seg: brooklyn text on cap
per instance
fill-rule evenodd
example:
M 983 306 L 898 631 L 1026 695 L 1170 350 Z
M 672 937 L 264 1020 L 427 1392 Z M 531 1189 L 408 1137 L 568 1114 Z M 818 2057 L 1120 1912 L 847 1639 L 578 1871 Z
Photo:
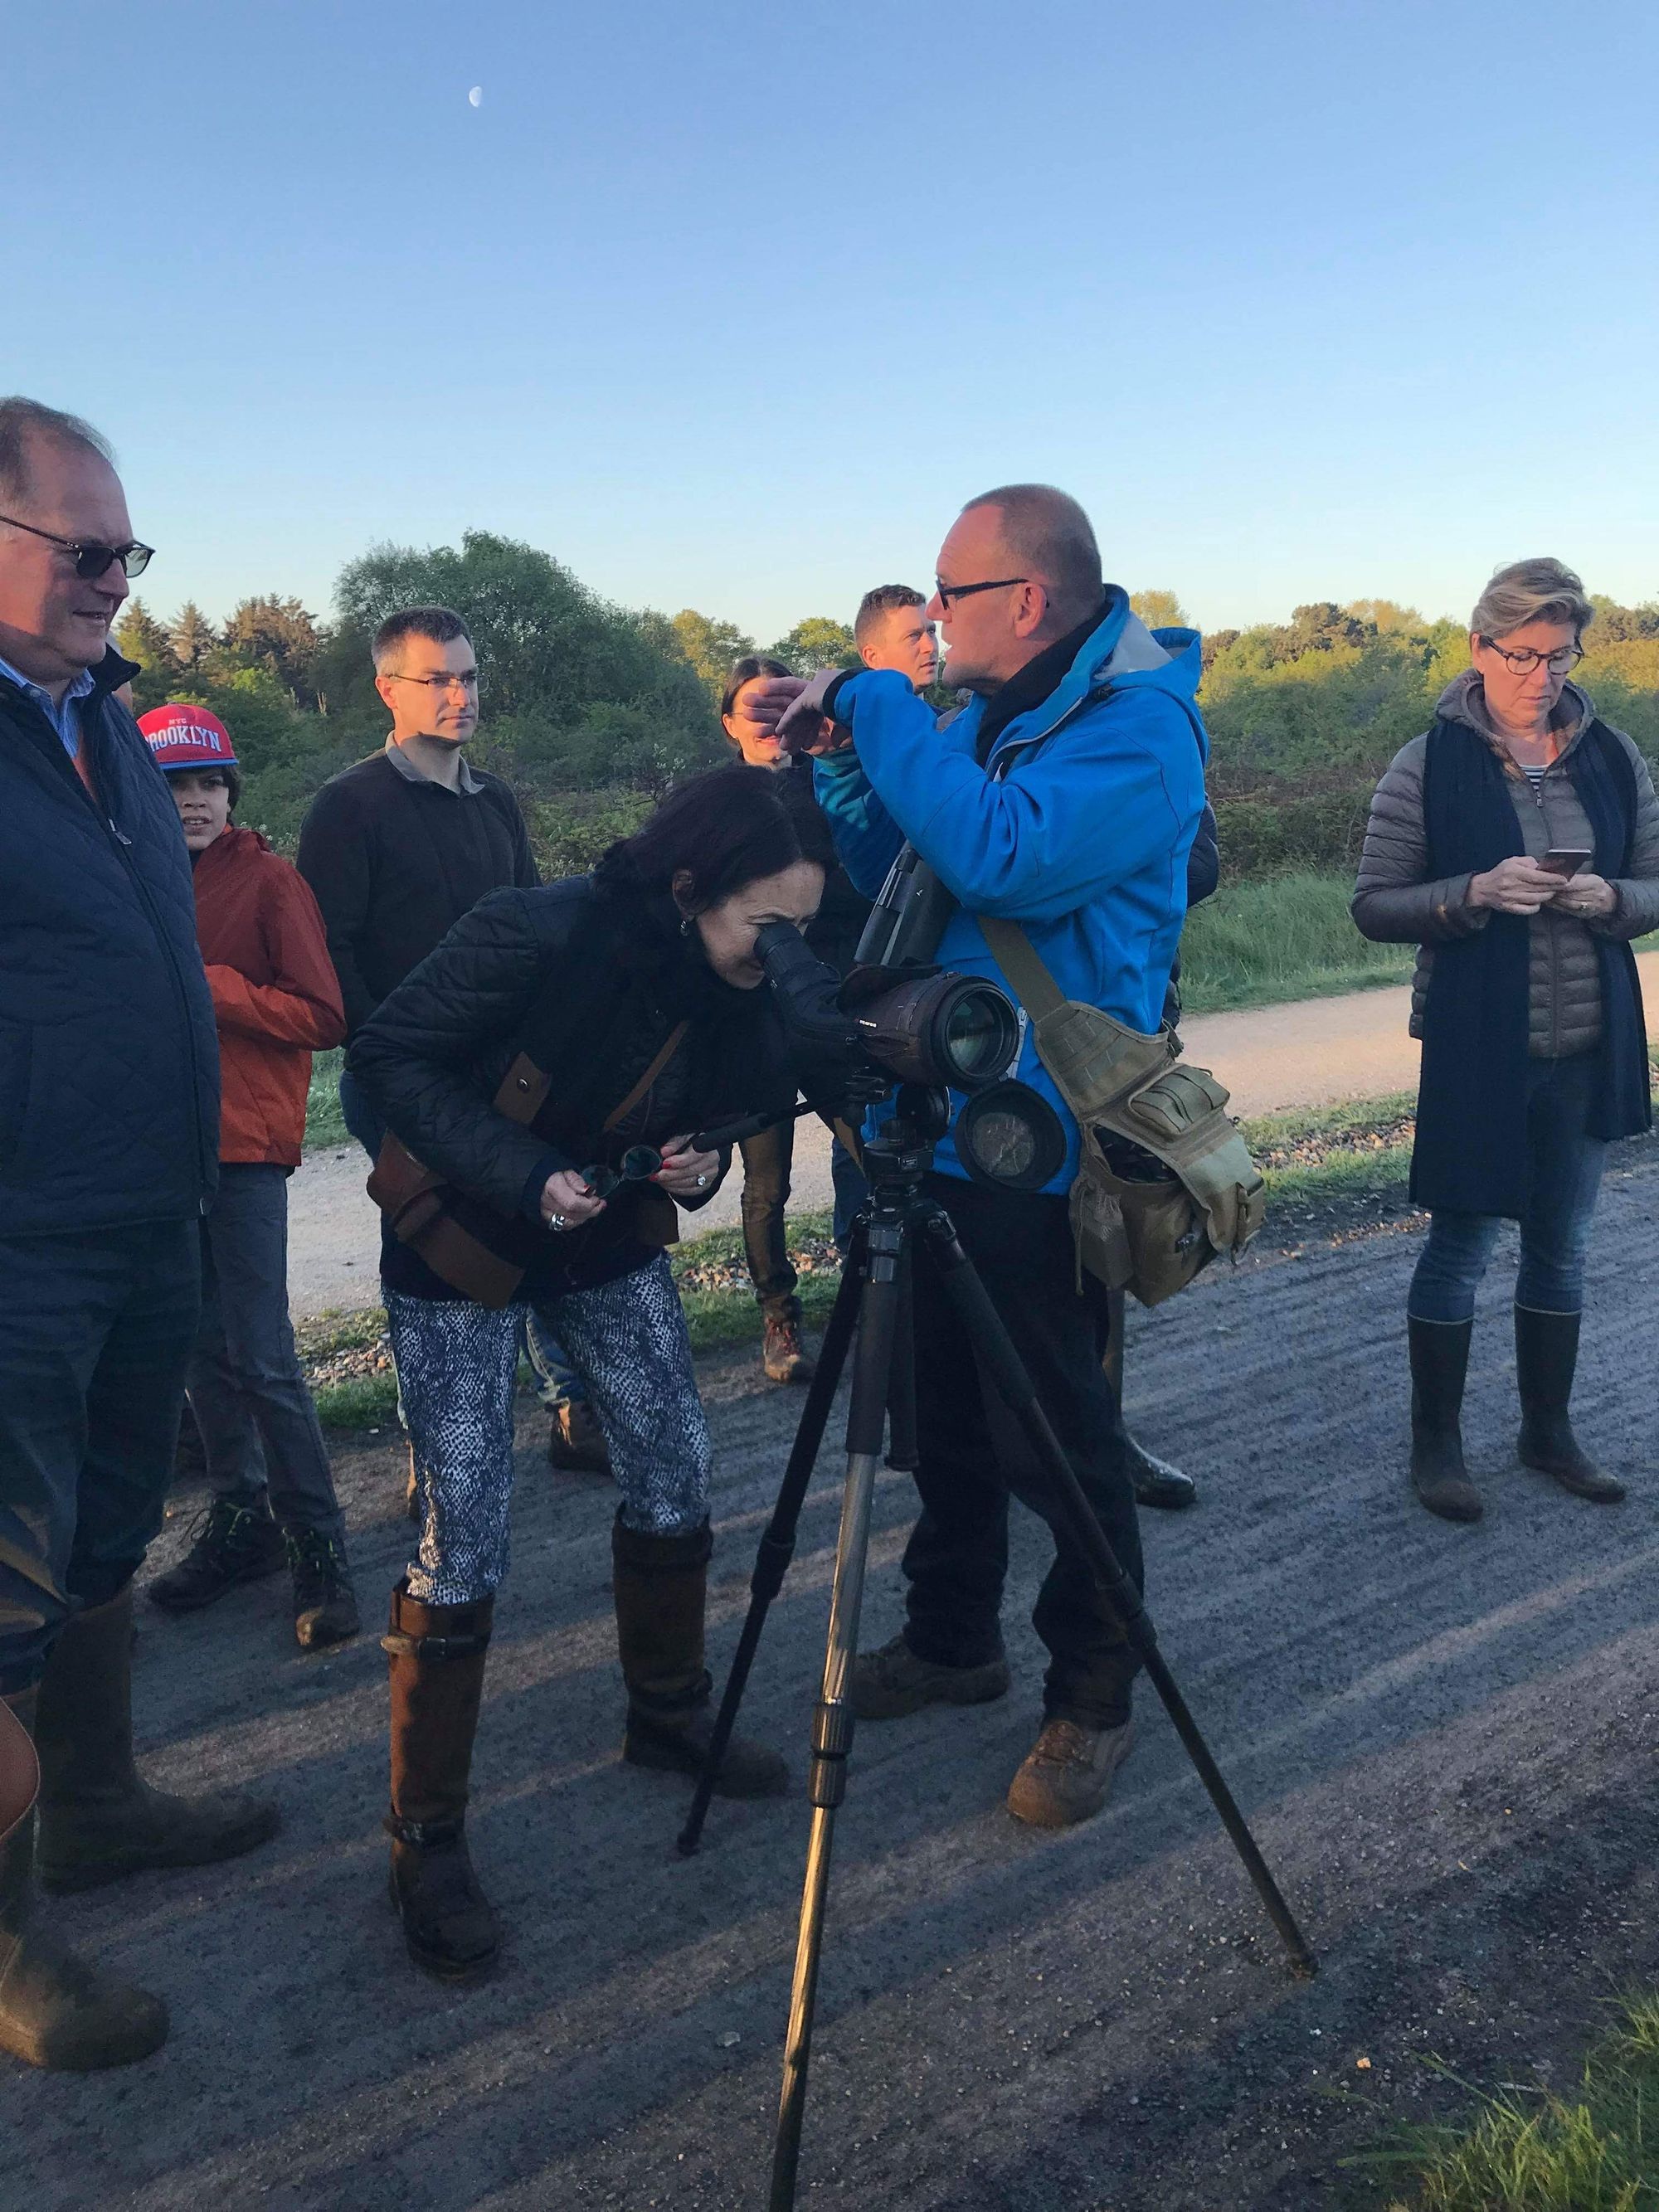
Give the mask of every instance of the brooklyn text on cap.
M 137 724 L 158 766 L 166 770 L 238 765 L 228 731 L 219 719 L 204 708 L 189 703 L 170 703 L 140 716 Z

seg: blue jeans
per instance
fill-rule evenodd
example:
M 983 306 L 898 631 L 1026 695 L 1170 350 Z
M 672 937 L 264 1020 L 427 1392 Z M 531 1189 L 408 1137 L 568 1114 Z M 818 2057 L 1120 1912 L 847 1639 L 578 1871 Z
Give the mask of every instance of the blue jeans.
M 177 1440 L 185 1370 L 198 1323 L 200 1237 L 197 1221 L 189 1219 L 0 1240 L 0 1281 L 5 1285 L 5 1326 L 0 1332 L 0 1692 L 9 1693 L 38 1680 L 57 1635 L 73 1610 L 107 1603 L 130 1582 L 161 1523 Z
M 1575 1315 L 1582 1310 L 1584 1262 L 1607 1146 L 1586 1133 L 1596 1074 L 1597 1054 L 1589 1053 L 1559 1060 L 1529 1061 L 1527 1080 L 1527 1174 L 1515 1304 L 1535 1310 Z M 1413 1277 L 1407 1308 L 1414 1318 L 1445 1323 L 1468 1321 L 1502 1224 L 1499 1218 L 1440 1208 L 1431 1212 L 1429 1235 Z
M 251 1504 L 267 1486 L 272 1510 L 285 1529 L 313 1528 L 343 1544 L 345 1532 L 318 1416 L 299 1364 L 289 1310 L 287 1280 L 288 1169 L 274 1164 L 224 1164 L 214 1205 L 200 1224 L 203 1317 L 187 1376 L 188 1392 L 205 1449 L 209 1486 L 216 1495 Z
M 524 1349 L 537 1378 L 537 1392 L 541 1402 L 550 1413 L 564 1402 L 586 1399 L 586 1389 L 544 1318 L 527 1318 L 523 1337 Z M 386 1131 L 349 1071 L 343 1067 L 339 1080 L 339 1095 L 343 1118 L 350 1133 L 374 1161 L 377 1158 Z

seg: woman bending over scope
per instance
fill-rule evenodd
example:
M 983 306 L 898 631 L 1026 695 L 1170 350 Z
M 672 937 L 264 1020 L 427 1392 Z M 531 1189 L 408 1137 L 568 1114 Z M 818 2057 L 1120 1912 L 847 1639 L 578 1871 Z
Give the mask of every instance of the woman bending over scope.
M 711 1451 L 682 1310 L 663 1248 L 678 1236 L 677 1207 L 706 1205 L 726 1172 L 730 1153 L 695 1150 L 691 1133 L 763 1110 L 787 1111 L 798 1089 L 776 1002 L 752 951 L 757 931 L 779 919 L 804 927 L 817 910 L 830 854 L 784 805 L 772 775 L 733 765 L 687 781 L 587 877 L 489 895 L 381 1006 L 351 1047 L 351 1070 L 395 1136 L 370 1185 L 384 1210 L 382 1285 L 420 1484 L 419 1549 L 391 1596 L 391 1885 L 415 1963 L 448 1979 L 483 1972 L 500 1948 L 501 1928 L 471 1865 L 462 1826 L 495 1591 L 507 1571 L 516 1352 L 525 1308 L 545 1317 L 583 1377 L 607 1440 L 621 1498 L 613 1533 L 615 1607 L 627 1705 L 623 1758 L 685 1775 L 698 1771 L 711 1717 L 703 1641 Z M 715 1785 L 728 1796 L 775 1796 L 787 1786 L 783 1762 L 769 1750 L 734 1740 Z

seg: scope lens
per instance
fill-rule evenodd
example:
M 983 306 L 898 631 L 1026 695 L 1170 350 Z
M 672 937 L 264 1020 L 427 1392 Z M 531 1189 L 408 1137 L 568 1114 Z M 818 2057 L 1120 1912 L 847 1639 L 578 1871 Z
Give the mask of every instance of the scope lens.
M 1018 1024 L 1011 1019 L 1006 998 L 995 989 L 968 982 L 947 1004 L 942 1025 L 942 1058 L 959 1084 L 983 1083 L 1000 1073 L 1012 1058 L 1018 1042 Z

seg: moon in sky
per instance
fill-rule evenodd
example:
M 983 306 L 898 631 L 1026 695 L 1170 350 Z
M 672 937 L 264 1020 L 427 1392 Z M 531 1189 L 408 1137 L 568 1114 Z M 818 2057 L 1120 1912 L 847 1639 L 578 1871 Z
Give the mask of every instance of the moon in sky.
M 474 85 L 470 90 L 467 96 L 470 104 L 475 110 L 481 106 L 483 96 L 482 87 Z

